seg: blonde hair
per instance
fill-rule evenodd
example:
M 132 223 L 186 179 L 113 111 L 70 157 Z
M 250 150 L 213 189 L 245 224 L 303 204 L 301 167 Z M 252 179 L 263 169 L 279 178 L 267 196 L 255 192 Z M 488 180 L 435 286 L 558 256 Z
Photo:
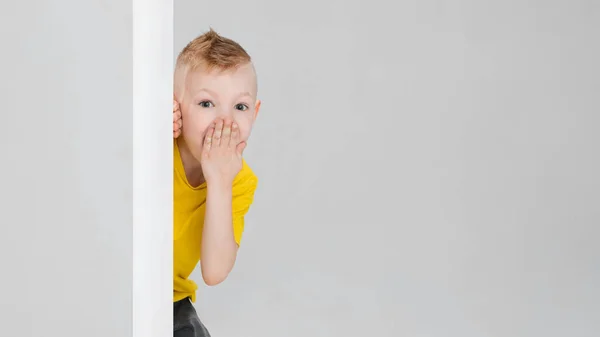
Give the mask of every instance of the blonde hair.
M 193 70 L 199 67 L 205 67 L 209 69 L 217 68 L 221 70 L 228 70 L 239 66 L 251 62 L 251 58 L 244 48 L 236 42 L 219 35 L 211 27 L 209 31 L 197 37 L 189 43 L 180 53 L 177 59 L 177 67 L 184 66 Z
M 209 31 L 197 37 L 187 44 L 180 53 L 177 58 L 175 70 L 175 87 L 182 85 L 186 74 L 199 69 L 228 71 L 252 62 L 251 57 L 240 44 L 228 38 L 221 36 L 210 27 Z

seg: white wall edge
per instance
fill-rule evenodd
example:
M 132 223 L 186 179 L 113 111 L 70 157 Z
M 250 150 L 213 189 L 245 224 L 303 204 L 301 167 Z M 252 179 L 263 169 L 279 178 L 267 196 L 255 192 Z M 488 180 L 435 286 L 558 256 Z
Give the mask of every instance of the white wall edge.
M 173 212 L 172 195 L 173 150 L 172 145 L 172 128 L 173 48 L 173 0 L 133 0 L 133 10 L 133 273 L 132 324 L 134 337 L 160 337 L 173 336 L 172 305 L 173 236 L 172 227 Z

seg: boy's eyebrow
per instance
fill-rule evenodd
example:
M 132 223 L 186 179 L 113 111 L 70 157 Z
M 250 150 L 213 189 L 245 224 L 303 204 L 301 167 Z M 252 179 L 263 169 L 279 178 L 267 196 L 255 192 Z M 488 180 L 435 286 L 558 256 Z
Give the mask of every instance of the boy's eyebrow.
M 251 97 L 253 96 L 249 93 L 251 92 L 245 91 L 247 92 L 242 92 L 238 95 L 238 99 L 240 97 L 247 96 Z
M 214 96 L 219 96 L 216 93 L 208 89 L 204 88 L 201 88 L 197 91 L 199 92 L 204 91 Z
M 205 88 L 202 88 L 197 91 L 199 92 L 203 91 L 208 93 L 212 95 L 213 96 L 218 97 L 218 93 L 217 95 L 215 92 Z M 252 95 L 249 91 L 245 91 L 238 94 L 238 98 L 246 96 L 251 97 L 252 97 Z

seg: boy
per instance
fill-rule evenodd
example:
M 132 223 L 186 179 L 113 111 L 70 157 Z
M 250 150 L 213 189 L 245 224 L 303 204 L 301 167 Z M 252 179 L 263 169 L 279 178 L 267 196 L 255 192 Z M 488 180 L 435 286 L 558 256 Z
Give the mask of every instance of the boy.
M 244 217 L 253 202 L 254 192 L 257 186 L 257 178 L 241 156 L 260 108 L 260 102 L 257 98 L 257 83 L 255 71 L 250 57 L 238 43 L 223 37 L 211 30 L 191 41 L 178 56 L 174 78 L 174 109 L 173 113 L 174 155 L 174 337 L 211 336 L 199 319 L 192 305 L 195 300 L 197 286 L 189 277 L 199 261 L 204 282 L 210 286 L 219 284 L 227 277 L 234 265 L 244 226 Z

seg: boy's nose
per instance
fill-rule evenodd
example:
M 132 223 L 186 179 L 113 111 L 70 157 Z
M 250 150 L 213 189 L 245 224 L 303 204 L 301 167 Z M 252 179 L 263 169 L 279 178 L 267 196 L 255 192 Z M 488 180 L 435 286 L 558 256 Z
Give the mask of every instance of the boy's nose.
M 233 112 L 227 109 L 220 109 L 218 113 L 218 117 L 223 118 L 223 119 L 230 118 L 230 120 L 233 116 Z

